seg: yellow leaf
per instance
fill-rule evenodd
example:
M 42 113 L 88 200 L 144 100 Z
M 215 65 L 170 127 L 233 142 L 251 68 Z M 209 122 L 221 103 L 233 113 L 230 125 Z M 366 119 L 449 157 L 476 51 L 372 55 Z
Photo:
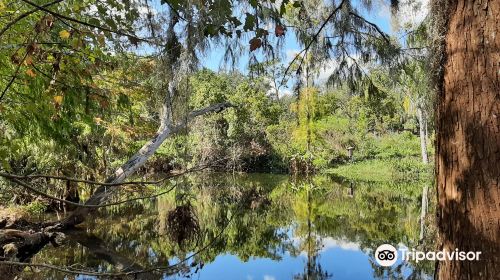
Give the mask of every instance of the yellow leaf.
M 33 62 L 33 61 L 31 56 L 27 56 L 24 62 L 26 66 L 27 65 L 31 65 Z
M 53 97 L 55 104 L 59 105 L 61 104 L 63 100 L 63 96 L 59 95 L 55 96 L 54 95 L 54 99 Z
M 66 30 L 63 30 L 59 32 L 59 36 L 63 39 L 66 39 L 70 37 L 70 33 Z
M 98 126 L 102 121 L 102 119 L 98 117 L 94 117 L 94 121 Z
M 27 71 L 26 69 L 26 74 L 30 76 L 31 77 L 36 77 L 36 75 L 33 71 L 32 69 L 28 69 Z

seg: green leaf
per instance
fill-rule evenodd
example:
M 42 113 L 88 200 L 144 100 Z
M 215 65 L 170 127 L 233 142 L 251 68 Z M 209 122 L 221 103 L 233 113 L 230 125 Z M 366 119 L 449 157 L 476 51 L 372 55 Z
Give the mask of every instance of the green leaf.
M 285 14 L 286 12 L 286 6 L 284 0 L 281 4 L 280 9 L 280 14 L 281 16 Z
M 254 29 L 255 23 L 255 17 L 252 15 L 248 13 L 246 13 L 245 23 L 243 28 L 245 31 L 249 31 Z
M 249 0 L 250 5 L 254 8 L 256 8 L 258 5 L 258 1 L 256 0 Z
M 109 18 L 108 17 L 105 21 L 108 26 L 113 30 L 116 30 L 117 29 L 117 25 L 116 25 L 115 21 Z
M 215 25 L 211 24 L 210 24 L 205 27 L 204 32 L 205 37 L 212 37 L 218 34 L 218 29 Z
M 95 26 L 99 26 L 101 25 L 100 22 L 97 18 L 93 18 L 89 19 L 88 23 Z

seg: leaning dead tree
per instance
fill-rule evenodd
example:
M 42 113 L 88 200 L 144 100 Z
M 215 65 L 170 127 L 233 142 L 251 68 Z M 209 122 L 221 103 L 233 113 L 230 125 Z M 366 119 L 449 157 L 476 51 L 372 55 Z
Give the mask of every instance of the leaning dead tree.
M 133 156 L 124 164 L 114 172 L 115 173 L 105 180 L 106 183 L 121 183 L 145 164 L 145 163 L 155 152 L 168 137 L 185 128 L 189 121 L 198 116 L 210 113 L 219 112 L 233 106 L 228 102 L 215 104 L 205 108 L 191 112 L 183 122 L 173 127 L 170 118 L 167 113 L 163 114 L 162 122 L 155 136 L 151 139 Z M 57 223 L 55 228 L 59 229 L 63 229 L 74 226 L 83 222 L 89 213 L 96 210 L 96 208 L 84 207 L 78 207 L 72 214 L 65 219 Z M 86 202 L 85 205 L 98 205 L 106 203 L 118 186 L 111 186 L 101 185 Z

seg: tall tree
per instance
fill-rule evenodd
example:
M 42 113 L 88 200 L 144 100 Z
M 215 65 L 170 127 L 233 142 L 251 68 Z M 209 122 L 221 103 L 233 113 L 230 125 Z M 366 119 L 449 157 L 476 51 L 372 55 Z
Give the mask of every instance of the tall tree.
M 435 46 L 434 69 L 440 70 L 436 73 L 437 99 L 437 141 L 436 160 L 439 230 L 442 248 L 447 250 L 482 251 L 479 261 L 444 261 L 439 264 L 438 279 L 499 279 L 500 275 L 500 103 L 500 88 L 498 67 L 500 44 L 498 35 L 500 14 L 500 1 L 462 0 L 451 1 L 433 0 L 431 9 L 436 34 L 442 41 Z
M 400 79 L 404 91 L 415 109 L 419 125 L 419 134 L 421 149 L 422 162 L 425 164 L 429 163 L 429 160 L 427 148 L 427 134 L 428 110 L 431 106 L 428 105 L 432 99 L 430 97 L 428 93 L 428 75 L 423 71 L 425 71 L 421 63 L 414 61 L 410 61 L 405 67 Z

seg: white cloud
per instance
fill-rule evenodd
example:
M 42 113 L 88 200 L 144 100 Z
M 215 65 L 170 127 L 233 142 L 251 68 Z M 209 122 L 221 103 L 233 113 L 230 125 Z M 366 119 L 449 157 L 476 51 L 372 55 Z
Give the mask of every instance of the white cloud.
M 315 80 L 319 85 L 326 83 L 330 77 L 338 67 L 338 61 L 334 59 L 330 59 L 325 62 L 322 65 L 317 71 L 315 78 Z M 358 54 L 350 54 L 350 57 L 353 59 L 348 58 L 346 59 L 347 63 L 350 67 L 354 62 L 352 59 L 358 60 L 357 61 L 357 62 L 365 71 L 366 69 L 366 65 L 364 65 L 360 60 L 359 62 L 360 55 Z
M 400 2 L 400 5 L 398 15 L 398 19 L 401 25 L 407 24 L 411 24 L 413 26 L 420 24 L 425 18 L 429 12 L 429 0 L 408 0 Z
M 277 279 L 273 276 L 268 275 L 264 275 L 264 280 L 275 280 Z
M 286 58 L 287 62 L 289 62 L 295 58 L 295 56 L 302 50 L 294 49 L 289 49 L 287 50 L 286 51 Z
M 319 238 L 316 239 L 320 242 L 321 248 L 320 252 L 322 252 L 335 248 L 339 248 L 343 250 L 354 251 L 361 251 L 361 248 L 359 243 L 343 240 L 334 239 L 330 237 L 322 238 L 317 237 Z M 299 245 L 302 240 L 303 239 L 299 238 L 295 237 L 296 238 L 292 238 L 292 241 L 295 246 Z M 306 252 L 303 251 L 299 254 L 302 256 L 307 256 Z
M 320 84 L 323 84 L 327 82 L 328 78 L 332 75 L 338 64 L 336 60 L 331 59 L 327 61 L 320 68 L 318 72 L 316 77 L 316 81 Z
M 336 240 L 332 238 L 328 237 L 329 238 L 324 238 L 322 242 L 323 247 L 322 251 L 325 251 L 332 248 L 340 248 L 343 250 L 355 251 L 359 251 L 361 246 L 357 243 L 341 240 Z

